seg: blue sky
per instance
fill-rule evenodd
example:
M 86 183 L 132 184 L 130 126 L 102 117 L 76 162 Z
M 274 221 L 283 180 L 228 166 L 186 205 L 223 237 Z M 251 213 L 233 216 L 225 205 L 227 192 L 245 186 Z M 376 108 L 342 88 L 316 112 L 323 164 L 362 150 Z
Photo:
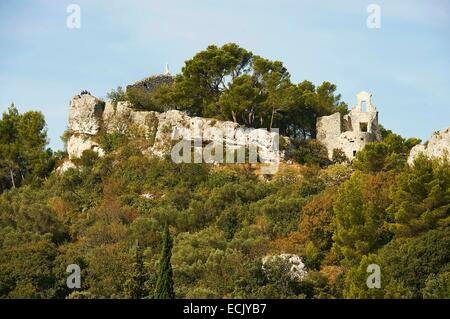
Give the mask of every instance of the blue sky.
M 381 124 L 407 137 L 415 136 L 425 140 L 435 131 L 450 126 L 450 0 L 392 0 L 386 1 L 364 0 L 280 1 L 242 0 L 140 1 L 134 0 L 122 1 L 100 0 L 79 1 L 24 0 L 8 1 L 0 0 L 0 112 L 4 112 L 13 100 L 20 111 L 41 110 L 46 117 L 51 148 L 62 148 L 61 135 L 66 128 L 70 98 L 84 89 L 101 98 L 114 87 L 126 85 L 149 75 L 162 72 L 167 61 L 172 73 L 178 73 L 185 61 L 208 45 L 235 42 L 259 55 L 284 62 L 296 83 L 308 79 L 319 85 L 323 80 L 335 83 L 344 100 L 352 106 L 355 102 L 355 94 L 362 90 L 371 91 Z M 72 3 L 81 5 L 81 29 L 70 29 L 66 27 L 67 6 Z M 381 7 L 381 29 L 370 29 L 366 27 L 367 6 L 374 3 Z

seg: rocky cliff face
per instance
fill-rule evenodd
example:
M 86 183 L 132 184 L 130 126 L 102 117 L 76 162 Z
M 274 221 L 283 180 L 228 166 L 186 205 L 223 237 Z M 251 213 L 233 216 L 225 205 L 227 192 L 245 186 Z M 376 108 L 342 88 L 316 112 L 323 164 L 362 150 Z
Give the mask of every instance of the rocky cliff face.
M 240 127 L 237 123 L 197 117 L 190 117 L 186 113 L 176 110 L 172 110 L 161 113 L 150 111 L 140 111 L 132 109 L 128 102 L 118 102 L 116 106 L 109 102 L 104 102 L 89 94 L 76 95 L 70 102 L 69 121 L 69 130 L 70 136 L 67 142 L 67 149 L 70 160 L 81 157 L 84 150 L 92 150 L 103 156 L 104 152 L 97 141 L 98 135 L 103 128 L 107 133 L 120 132 L 124 133 L 132 127 L 141 131 L 148 142 L 148 147 L 143 149 L 143 153 L 162 156 L 170 153 L 173 146 L 177 141 L 185 140 L 196 143 L 201 146 L 212 143 L 216 145 L 223 145 L 234 150 L 244 147 L 254 147 L 258 149 L 258 155 L 263 162 L 272 162 L 283 155 L 278 148 L 279 135 L 274 132 L 269 132 L 263 129 L 251 129 Z M 74 166 L 66 163 L 60 168 L 60 172 Z
M 69 120 L 69 127 L 72 132 L 90 135 L 94 135 L 98 133 L 101 125 L 101 121 L 105 103 L 104 102 L 89 94 L 84 94 L 73 97 L 70 103 Z
M 89 94 L 84 94 L 73 97 L 70 103 L 69 118 L 69 131 L 71 135 L 67 143 L 67 150 L 69 155 L 69 159 L 77 158 L 81 156 L 83 151 L 89 149 L 93 149 L 103 156 L 103 152 L 97 143 L 93 139 L 94 136 L 99 133 L 102 123 L 102 115 L 105 107 L 105 103 L 97 98 Z
M 371 101 L 371 94 L 367 92 L 363 91 L 356 95 L 357 99 L 357 103 L 348 114 L 341 116 L 339 112 L 327 116 L 319 117 L 316 124 L 317 132 L 317 140 L 327 147 L 329 160 L 333 159 L 333 151 L 336 149 L 343 151 L 346 156 L 349 160 L 353 160 L 358 152 L 363 149 L 368 142 L 381 141 L 381 136 L 378 123 L 378 111 Z M 362 102 L 366 103 L 367 109 L 363 109 Z
M 430 158 L 437 158 L 441 157 L 445 154 L 450 155 L 450 127 L 442 130 L 434 133 L 426 144 L 422 144 L 414 146 L 411 150 L 408 160 L 408 164 L 411 165 L 413 164 L 415 158 L 421 153 Z

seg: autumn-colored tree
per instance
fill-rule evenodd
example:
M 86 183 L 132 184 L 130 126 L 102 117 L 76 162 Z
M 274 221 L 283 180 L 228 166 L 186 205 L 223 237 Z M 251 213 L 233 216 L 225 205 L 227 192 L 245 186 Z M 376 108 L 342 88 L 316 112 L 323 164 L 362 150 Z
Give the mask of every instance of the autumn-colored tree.
M 335 228 L 333 221 L 334 217 L 333 208 L 333 204 L 335 196 L 333 189 L 313 197 L 302 209 L 300 220 L 297 231 L 292 232 L 286 237 L 276 240 L 277 247 L 282 251 L 289 253 L 297 254 L 304 257 L 304 261 L 308 268 L 319 268 L 321 263 L 331 248 L 333 242 L 332 238 Z

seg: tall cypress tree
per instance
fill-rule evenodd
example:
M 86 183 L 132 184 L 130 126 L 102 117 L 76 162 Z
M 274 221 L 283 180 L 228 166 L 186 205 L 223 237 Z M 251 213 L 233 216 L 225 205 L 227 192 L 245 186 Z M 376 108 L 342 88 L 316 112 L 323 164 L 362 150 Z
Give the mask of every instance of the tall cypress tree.
M 165 227 L 163 244 L 159 266 L 158 278 L 155 289 L 154 298 L 157 299 L 174 299 L 173 282 L 173 275 L 171 263 L 172 245 L 173 245 L 172 241 L 167 224 Z
M 147 277 L 145 269 L 142 248 L 137 244 L 135 248 L 134 255 L 134 260 L 131 272 L 128 279 L 125 284 L 125 294 L 127 298 L 136 299 L 141 299 L 147 296 L 145 285 L 146 277 Z

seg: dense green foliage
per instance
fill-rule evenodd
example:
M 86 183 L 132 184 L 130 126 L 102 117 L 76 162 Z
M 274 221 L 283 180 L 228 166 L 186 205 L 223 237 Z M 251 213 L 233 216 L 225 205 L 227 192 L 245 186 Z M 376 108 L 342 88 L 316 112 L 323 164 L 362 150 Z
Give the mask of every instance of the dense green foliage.
M 450 175 L 448 161 L 417 158 L 415 166 L 400 165 L 377 172 L 362 170 L 343 164 L 320 167 L 316 165 L 283 164 L 277 174 L 269 180 L 261 178 L 245 165 L 225 165 L 217 167 L 204 164 L 174 164 L 170 160 L 145 157 L 126 135 L 111 145 L 104 158 L 90 157 L 77 161 L 80 169 L 72 169 L 60 176 L 53 174 L 38 184 L 23 185 L 3 192 L 0 197 L 0 295 L 5 298 L 173 298 L 242 298 L 336 298 L 347 297 L 370 298 L 406 297 L 425 298 L 448 297 L 449 251 L 449 205 Z M 286 273 L 290 266 L 280 261 L 262 269 L 261 258 L 282 253 L 292 253 L 302 257 L 309 274 L 302 282 L 294 279 Z M 367 264 L 378 263 L 382 270 L 382 289 L 368 289 L 365 284 Z M 83 272 L 81 289 L 70 290 L 65 286 L 67 264 L 78 264 Z M 371 151 L 369 145 L 362 153 Z M 170 237 L 167 229 L 166 224 L 170 225 Z
M 44 177 L 53 169 L 55 162 L 52 156 L 51 150 L 45 148 L 47 144 L 47 138 L 45 122 L 43 115 L 39 112 L 32 111 L 20 114 L 15 106 L 12 104 L 2 116 L 0 120 L 0 192 L 9 188 L 19 186 L 24 183 L 31 182 Z
M 171 105 L 185 111 L 191 115 L 214 118 L 233 121 L 248 127 L 279 128 L 281 133 L 292 138 L 305 139 L 316 135 L 316 118 L 338 112 L 347 113 L 347 105 L 341 100 L 340 94 L 335 94 L 336 86 L 328 82 L 324 82 L 317 87 L 307 80 L 295 85 L 291 82 L 289 73 L 282 62 L 265 59 L 233 43 L 229 43 L 219 47 L 211 45 L 205 50 L 198 53 L 191 59 L 187 61 L 172 85 L 162 85 L 149 91 L 144 87 L 130 85 L 125 93 L 119 88 L 109 94 L 109 98 L 114 102 L 126 99 L 137 109 L 164 111 Z
M 143 252 L 140 246 L 137 244 L 134 250 L 133 262 L 131 270 L 129 277 L 125 283 L 125 294 L 127 298 L 134 299 L 141 299 L 149 295 L 146 288 L 146 283 L 148 276 L 145 268 Z
M 369 143 L 362 152 L 358 152 L 353 165 L 360 170 L 367 172 L 377 172 L 393 170 L 400 170 L 402 169 L 409 154 L 410 149 L 415 145 L 420 143 L 420 140 L 416 138 L 405 139 L 389 130 L 384 129 L 381 125 L 382 142 Z

